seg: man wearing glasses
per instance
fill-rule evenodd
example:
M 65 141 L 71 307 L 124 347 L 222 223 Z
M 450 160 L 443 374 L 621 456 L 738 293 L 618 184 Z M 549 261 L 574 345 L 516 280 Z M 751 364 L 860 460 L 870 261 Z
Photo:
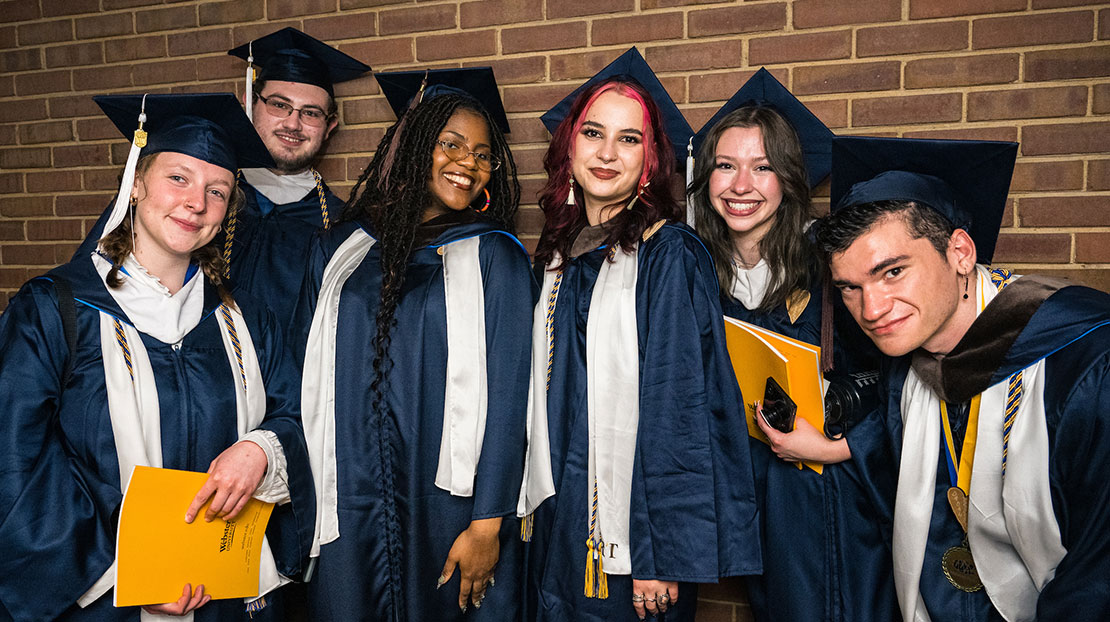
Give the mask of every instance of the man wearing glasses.
M 274 169 L 256 168 L 242 169 L 240 183 L 247 201 L 225 229 L 223 251 L 231 281 L 267 303 L 287 327 L 298 295 L 308 241 L 314 230 L 331 226 L 339 217 L 345 204 L 329 189 L 312 165 L 339 123 L 332 85 L 363 76 L 371 67 L 295 29 L 286 28 L 228 51 L 232 55 L 248 61 L 248 80 L 257 68 L 258 75 L 245 89 L 244 102 L 249 117 L 277 165 Z

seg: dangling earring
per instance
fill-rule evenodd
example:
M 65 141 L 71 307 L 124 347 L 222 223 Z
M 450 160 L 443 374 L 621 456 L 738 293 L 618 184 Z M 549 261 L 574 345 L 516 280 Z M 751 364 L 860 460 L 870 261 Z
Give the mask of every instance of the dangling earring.
M 137 249 L 137 245 L 134 221 L 134 215 L 137 210 L 137 197 L 131 194 L 129 201 L 128 215 L 130 220 L 132 243 L 131 253 L 134 254 Z
M 650 182 L 639 185 L 637 193 L 633 198 L 626 206 L 626 210 L 631 210 L 635 204 L 642 195 Z
M 477 210 L 479 213 L 484 212 L 489 208 L 491 201 L 491 196 L 488 188 L 484 188 L 483 190 L 485 194 L 485 203 L 481 208 Z
M 969 298 L 968 290 L 969 284 L 970 276 L 966 277 L 965 278 L 965 290 L 963 294 L 963 299 L 966 300 Z
M 570 176 L 569 185 L 569 189 L 568 196 L 566 201 L 566 205 L 572 206 L 576 205 L 575 194 L 574 195 L 575 183 L 573 173 Z

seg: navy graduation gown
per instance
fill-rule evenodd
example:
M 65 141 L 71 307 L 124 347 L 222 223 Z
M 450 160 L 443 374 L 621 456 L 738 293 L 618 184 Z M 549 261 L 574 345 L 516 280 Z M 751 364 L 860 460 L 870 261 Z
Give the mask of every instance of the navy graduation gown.
M 454 225 L 411 255 L 388 351 L 393 363 L 387 397 L 392 416 L 384 430 L 376 421 L 370 384 L 375 356 L 372 346 L 381 285 L 380 246 L 374 245 L 343 286 L 339 304 L 336 344 L 336 449 L 340 538 L 321 547 L 316 574 L 309 585 L 312 620 L 367 621 L 406 619 L 410 622 L 459 620 L 520 621 L 522 549 L 518 520 L 514 516 L 523 473 L 532 309 L 536 292 L 526 253 L 515 238 L 482 218 L 476 222 Z M 447 354 L 446 315 L 442 257 L 436 251 L 440 245 L 480 235 L 479 257 L 483 282 L 487 355 L 488 407 L 485 434 L 472 497 L 456 497 L 434 485 L 442 432 Z M 456 569 L 449 583 L 434 589 L 453 543 L 473 520 L 503 516 L 495 586 L 488 589 L 482 607 L 463 615 L 457 606 L 461 573 Z M 294 326 L 301 360 L 324 269 L 334 252 L 357 226 L 350 222 L 322 234 L 311 250 L 302 296 Z M 400 585 L 391 582 L 386 537 L 389 529 L 400 530 Z M 379 436 L 392 451 L 393 490 L 383 489 Z M 389 589 L 399 589 L 405 612 L 390 612 Z M 396 503 L 397 524 L 387 518 L 384 496 L 392 495 Z
M 297 202 L 275 205 L 241 177 L 238 184 L 244 194 L 245 200 L 238 213 L 232 244 L 229 277 L 239 290 L 245 290 L 268 306 L 277 316 L 283 327 L 289 327 L 304 272 L 304 259 L 307 255 L 312 234 L 323 225 L 319 194 L 315 188 Z M 74 255 L 73 259 L 88 257 L 94 251 L 112 206 L 110 203 Z M 344 203 L 322 182 L 330 220 L 335 223 L 343 211 Z M 221 252 L 224 247 L 227 231 L 222 231 L 217 238 Z
M 890 481 L 870 481 L 857 463 L 885 449 L 877 406 L 873 403 L 845 436 L 853 455 L 852 460 L 824 466 L 822 475 L 776 458 L 770 447 L 749 437 L 763 537 L 764 574 L 746 579 L 753 614 L 757 621 L 808 621 L 885 622 L 897 618 L 897 603 L 893 584 L 889 540 L 889 500 L 894 492 Z M 822 287 L 819 279 L 809 288 L 810 299 L 797 321 L 791 322 L 785 305 L 768 312 L 748 309 L 727 295 L 722 302 L 724 314 L 811 344 L 820 345 Z M 840 302 L 834 313 L 834 370 L 843 374 L 878 369 L 878 352 L 857 327 Z M 889 459 L 889 454 L 880 453 L 879 460 Z
M 129 322 L 97 275 L 91 259 L 76 260 L 22 286 L 0 319 L 0 413 L 0 438 L 4 444 L 0 460 L 0 619 L 35 620 L 139 620 L 139 607 L 114 609 L 111 590 L 84 610 L 74 604 L 114 561 L 116 522 L 122 497 L 119 470 L 108 408 L 101 351 L 98 309 Z M 214 288 L 206 283 L 203 320 L 175 347 L 141 335 L 158 385 L 164 467 L 204 472 L 216 456 L 237 441 L 234 381 L 214 312 L 220 301 Z M 286 456 L 292 502 L 276 507 L 266 531 L 281 574 L 298 577 L 312 537 L 315 499 L 299 417 L 299 387 L 295 371 L 283 349 L 280 328 L 272 314 L 245 295 L 237 299 L 253 339 L 267 393 L 267 413 L 261 427 L 277 434 Z M 51 274 L 67 278 L 77 300 L 77 347 L 68 384 L 60 386 L 68 353 Z M 212 601 L 195 612 L 197 621 L 247 619 L 242 599 Z
M 639 426 L 631 495 L 630 527 L 632 576 L 607 575 L 608 599 L 587 598 L 583 595 L 588 525 L 586 328 L 593 287 L 609 250 L 601 247 L 565 262 L 553 324 L 553 360 L 548 396 L 551 460 L 556 494 L 536 508 L 528 566 L 529 620 L 598 622 L 637 621 L 631 602 L 632 578 L 680 581 L 679 600 L 664 618 L 669 622 L 694 620 L 696 583 L 761 572 L 759 533 L 748 446 L 734 441 L 747 435 L 740 394 L 728 357 L 712 259 L 692 231 L 684 225 L 667 224 L 639 246 L 636 297 L 640 360 Z
M 1049 476 L 1053 509 L 1067 553 L 1056 569 L 1055 577 L 1043 587 L 1037 605 L 1037 620 L 1104 621 L 1110 605 L 1110 495 L 1104 475 L 1110 462 L 1110 295 L 1083 287 L 1074 286 L 1060 289 L 1039 306 L 989 380 L 989 387 L 1041 359 L 1045 361 L 1044 404 L 1049 443 Z M 935 495 L 920 585 L 921 593 L 932 620 L 963 622 L 1002 619 L 992 605 L 985 589 L 969 594 L 956 589 L 944 578 L 940 560 L 947 549 L 960 543 L 965 535 L 947 505 L 948 471 L 942 454 L 938 459 Z M 900 407 L 904 382 L 910 368 L 911 356 L 891 360 L 886 371 L 885 424 L 896 465 L 900 459 L 903 440 Z M 966 427 L 966 408 L 952 424 L 960 442 Z

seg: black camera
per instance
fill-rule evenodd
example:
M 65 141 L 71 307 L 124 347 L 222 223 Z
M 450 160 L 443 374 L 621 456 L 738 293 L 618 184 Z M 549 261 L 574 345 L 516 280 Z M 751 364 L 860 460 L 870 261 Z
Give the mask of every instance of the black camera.
M 829 385 L 824 397 L 825 409 L 825 420 L 824 433 L 827 438 L 834 440 L 841 438 L 858 420 L 877 405 L 879 397 L 878 387 L 879 373 L 876 369 L 848 374 L 832 373 L 825 377 Z

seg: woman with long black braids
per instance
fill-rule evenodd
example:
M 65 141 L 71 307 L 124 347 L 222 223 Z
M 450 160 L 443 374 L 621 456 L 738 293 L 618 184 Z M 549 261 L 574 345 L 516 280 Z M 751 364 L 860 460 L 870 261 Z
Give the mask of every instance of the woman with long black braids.
M 356 185 L 342 223 L 321 235 L 311 254 L 295 324 L 303 334 L 293 336 L 304 357 L 303 408 L 320 509 L 313 552 L 318 562 L 309 590 L 313 620 L 519 620 L 520 537 L 517 521 L 512 517 L 523 471 L 531 313 L 534 289 L 526 252 L 511 232 L 520 192 L 511 153 L 501 130 L 507 126 L 501 107 L 490 69 L 377 74 L 384 91 L 393 103 L 416 97 L 386 134 Z M 475 76 L 486 81 L 468 85 L 458 80 Z

